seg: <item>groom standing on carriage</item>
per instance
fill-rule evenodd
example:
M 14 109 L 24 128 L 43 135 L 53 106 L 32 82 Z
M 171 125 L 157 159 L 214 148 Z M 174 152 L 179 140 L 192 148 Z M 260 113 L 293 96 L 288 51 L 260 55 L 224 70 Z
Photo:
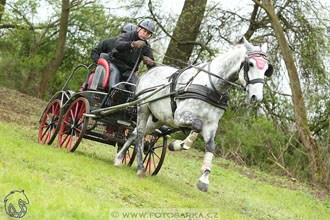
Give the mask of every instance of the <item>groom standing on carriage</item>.
M 153 20 L 149 19 L 144 19 L 138 26 L 137 30 L 123 34 L 117 39 L 115 48 L 110 55 L 110 59 L 113 64 L 115 64 L 119 71 L 111 72 L 112 76 L 111 79 L 115 79 L 116 82 L 112 82 L 113 85 L 121 81 L 126 81 L 135 85 L 138 79 L 134 72 L 138 70 L 138 66 L 142 60 L 146 64 L 149 69 L 155 66 L 154 61 L 153 53 L 151 47 L 147 41 L 155 31 L 155 24 Z M 132 86 L 127 87 L 130 91 L 134 91 L 134 87 Z

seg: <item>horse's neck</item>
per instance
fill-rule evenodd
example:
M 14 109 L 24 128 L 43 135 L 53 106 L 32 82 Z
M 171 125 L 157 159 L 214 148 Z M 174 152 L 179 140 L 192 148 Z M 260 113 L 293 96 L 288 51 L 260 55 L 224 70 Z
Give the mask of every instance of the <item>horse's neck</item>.
M 243 60 L 244 60 L 246 52 L 246 49 L 244 45 L 239 45 L 234 48 L 234 49 L 227 52 L 218 56 L 213 60 L 211 61 L 210 68 L 210 72 L 217 74 L 217 75 L 226 80 L 233 82 L 237 80 L 238 78 L 238 71 Z M 229 84 L 222 80 L 212 77 L 212 80 L 216 88 L 219 92 L 225 92 L 230 88 L 230 84 Z

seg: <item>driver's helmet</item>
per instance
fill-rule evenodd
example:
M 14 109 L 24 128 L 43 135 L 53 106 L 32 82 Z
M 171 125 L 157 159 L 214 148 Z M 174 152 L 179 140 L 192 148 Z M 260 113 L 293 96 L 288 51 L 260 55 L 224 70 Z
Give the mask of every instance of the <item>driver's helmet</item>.
M 155 30 L 155 26 L 156 26 L 154 21 L 150 19 L 144 19 L 139 25 L 139 27 L 141 27 L 149 31 L 153 34 L 154 34 Z
M 133 31 L 136 31 L 137 27 L 135 24 L 131 23 L 129 23 L 125 24 L 122 28 L 122 32 L 125 33 Z

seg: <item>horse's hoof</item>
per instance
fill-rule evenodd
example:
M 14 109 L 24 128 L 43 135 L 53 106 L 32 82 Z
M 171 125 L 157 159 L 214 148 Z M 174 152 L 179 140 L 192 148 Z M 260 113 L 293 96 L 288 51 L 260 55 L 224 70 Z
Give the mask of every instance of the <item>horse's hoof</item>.
M 179 151 L 183 149 L 182 145 L 182 141 L 180 140 L 174 140 L 168 145 L 168 149 L 171 151 Z
M 208 184 L 205 183 L 199 180 L 198 185 L 197 183 L 197 188 L 202 191 L 204 192 L 208 192 Z
M 138 170 L 137 172 L 137 176 L 140 178 L 145 178 L 147 176 L 145 171 L 143 170 Z
M 119 159 L 115 158 L 114 165 L 117 167 L 121 167 L 122 165 L 122 159 Z

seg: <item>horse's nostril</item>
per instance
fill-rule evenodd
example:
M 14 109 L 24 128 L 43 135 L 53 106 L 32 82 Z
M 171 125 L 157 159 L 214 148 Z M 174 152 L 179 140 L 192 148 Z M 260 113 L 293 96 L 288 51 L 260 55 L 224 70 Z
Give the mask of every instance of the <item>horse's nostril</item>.
M 251 102 L 255 103 L 257 101 L 257 97 L 254 95 L 252 95 L 251 100 Z

